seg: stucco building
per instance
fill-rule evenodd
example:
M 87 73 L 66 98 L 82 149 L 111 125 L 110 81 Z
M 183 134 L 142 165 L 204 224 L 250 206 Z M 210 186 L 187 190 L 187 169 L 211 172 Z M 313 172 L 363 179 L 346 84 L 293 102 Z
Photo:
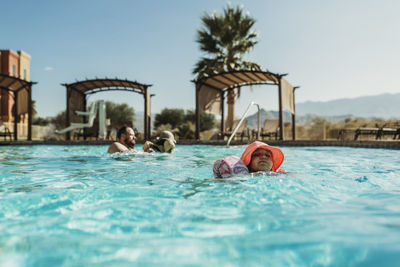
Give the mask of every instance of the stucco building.
M 0 73 L 19 78 L 30 82 L 30 62 L 31 58 L 30 55 L 22 51 L 15 52 L 11 50 L 0 50 Z M 4 122 L 14 122 L 12 110 L 14 103 L 14 96 L 13 92 L 9 92 L 1 89 L 0 100 L 0 119 Z M 26 123 L 28 118 L 27 110 L 23 110 L 28 108 L 23 105 L 18 105 L 18 114 L 21 114 L 18 122 Z M 23 95 L 18 99 L 24 99 Z

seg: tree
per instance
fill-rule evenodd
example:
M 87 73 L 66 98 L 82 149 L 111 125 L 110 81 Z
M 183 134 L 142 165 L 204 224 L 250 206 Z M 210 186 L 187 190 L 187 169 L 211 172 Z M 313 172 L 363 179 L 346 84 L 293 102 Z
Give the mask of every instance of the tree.
M 203 24 L 201 29 L 197 31 L 197 37 L 196 41 L 200 44 L 200 49 L 210 57 L 202 57 L 196 64 L 192 74 L 197 74 L 197 80 L 213 74 L 227 71 L 242 70 L 262 70 L 258 64 L 244 60 L 242 56 L 251 51 L 257 43 L 257 34 L 251 30 L 256 20 L 249 16 L 244 14 L 242 8 L 228 6 L 224 11 L 222 15 L 215 13 L 210 15 L 206 14 L 201 19 Z M 240 95 L 239 87 L 236 95 L 233 89 L 228 91 L 228 115 L 226 123 L 231 129 L 233 125 L 235 97 Z
M 56 129 L 61 129 L 65 127 L 66 127 L 66 110 L 59 112 L 56 116 L 51 118 L 50 121 L 51 123 L 55 125 Z
M 114 128 L 118 128 L 124 125 L 127 125 L 132 126 L 136 118 L 134 108 L 125 103 L 120 104 L 109 101 L 105 101 L 106 107 L 106 118 L 109 118 L 111 122 L 111 127 Z
M 212 114 L 207 113 L 205 112 L 201 112 L 200 115 L 200 131 L 204 131 L 213 129 L 214 128 L 216 123 L 215 116 Z M 196 123 L 195 111 L 191 110 L 188 110 L 185 116 L 185 121 L 188 121 L 194 124 Z
M 224 11 L 222 15 L 215 13 L 210 15 L 206 14 L 201 19 L 203 25 L 201 29 L 197 31 L 197 37 L 196 41 L 200 44 L 200 49 L 211 57 L 202 57 L 196 64 L 192 74 L 197 74 L 197 79 L 224 71 L 243 70 L 261 70 L 260 66 L 255 63 L 243 60 L 242 56 L 252 50 L 256 43 L 257 34 L 251 30 L 255 22 L 255 20 L 249 16 L 244 14 L 243 10 L 239 7 L 235 7 L 228 6 Z
M 50 120 L 46 118 L 38 117 L 34 117 L 32 123 L 35 125 L 45 126 L 49 124 L 50 122 Z
M 179 127 L 184 121 L 185 115 L 185 111 L 182 109 L 172 109 L 164 108 L 161 112 L 161 113 L 155 115 L 154 126 L 158 127 L 162 125 L 170 124 L 172 128 L 173 129 Z
M 35 118 L 37 115 L 36 105 L 36 101 L 34 100 L 33 99 L 31 103 L 32 113 L 32 118 Z
M 165 130 L 173 130 L 180 138 L 187 139 L 193 139 L 195 135 L 194 136 L 195 122 L 195 113 L 192 109 L 185 112 L 183 109 L 171 109 L 165 108 L 158 114 L 156 114 L 154 124 L 158 131 Z M 209 130 L 214 128 L 216 122 L 214 115 L 203 112 L 200 115 L 200 130 L 203 131 Z

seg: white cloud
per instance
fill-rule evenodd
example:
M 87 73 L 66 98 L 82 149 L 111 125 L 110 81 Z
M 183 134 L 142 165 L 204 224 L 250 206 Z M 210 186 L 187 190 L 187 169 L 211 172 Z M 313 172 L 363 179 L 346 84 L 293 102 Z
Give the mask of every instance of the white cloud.
M 46 71 L 52 71 L 53 69 L 53 67 L 47 66 L 43 69 Z

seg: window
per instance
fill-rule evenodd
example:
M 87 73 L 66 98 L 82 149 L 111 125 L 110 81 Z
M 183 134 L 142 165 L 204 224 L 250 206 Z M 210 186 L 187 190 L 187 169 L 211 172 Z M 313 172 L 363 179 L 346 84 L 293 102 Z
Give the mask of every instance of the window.
M 12 76 L 16 77 L 16 66 L 14 63 L 12 66 Z
M 23 74 L 23 79 L 26 80 L 27 80 L 27 71 L 28 70 L 24 69 Z

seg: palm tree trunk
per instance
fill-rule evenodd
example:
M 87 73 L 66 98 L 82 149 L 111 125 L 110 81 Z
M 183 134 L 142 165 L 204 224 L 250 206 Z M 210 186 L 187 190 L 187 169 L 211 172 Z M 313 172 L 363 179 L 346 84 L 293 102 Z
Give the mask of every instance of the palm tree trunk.
M 234 90 L 229 90 L 228 92 L 227 101 L 228 107 L 228 111 L 226 123 L 226 127 L 232 130 L 233 132 L 232 126 L 233 128 L 234 116 L 235 97 L 236 97 Z

